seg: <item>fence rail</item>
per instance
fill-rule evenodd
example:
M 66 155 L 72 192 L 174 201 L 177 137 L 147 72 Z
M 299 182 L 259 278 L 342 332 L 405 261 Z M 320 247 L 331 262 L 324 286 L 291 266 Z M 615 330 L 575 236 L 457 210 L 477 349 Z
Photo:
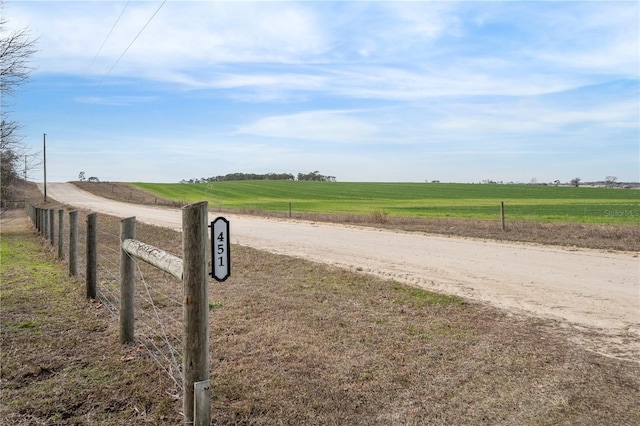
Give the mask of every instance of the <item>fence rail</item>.
M 128 254 L 138 258 L 170 274 L 179 280 L 183 281 L 183 260 L 177 257 L 153 246 L 134 239 L 124 239 L 122 242 L 122 249 Z

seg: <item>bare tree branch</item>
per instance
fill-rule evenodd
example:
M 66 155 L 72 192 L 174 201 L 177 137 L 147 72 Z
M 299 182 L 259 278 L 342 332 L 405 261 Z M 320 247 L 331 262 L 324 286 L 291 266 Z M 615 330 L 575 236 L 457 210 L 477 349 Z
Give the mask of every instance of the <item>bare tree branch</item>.
M 27 28 L 11 32 L 6 31 L 7 22 L 5 18 L 0 18 L 0 52 L 0 92 L 3 97 L 14 93 L 16 89 L 25 83 L 28 79 L 30 74 L 35 68 L 31 66 L 30 59 L 36 52 L 36 39 L 31 39 L 31 34 Z
M 0 15 L 0 178 L 0 195 L 4 200 L 9 190 L 9 186 L 19 175 L 18 170 L 25 157 L 26 148 L 23 143 L 22 138 L 18 133 L 20 126 L 18 122 L 10 118 L 7 98 L 14 95 L 17 89 L 28 81 L 30 73 L 35 69 L 31 64 L 31 58 L 36 52 L 36 39 L 31 38 L 28 28 L 12 31 L 7 30 L 7 20 Z M 0 11 L 2 6 L 2 1 L 0 1 Z M 26 158 L 24 161 L 26 170 Z

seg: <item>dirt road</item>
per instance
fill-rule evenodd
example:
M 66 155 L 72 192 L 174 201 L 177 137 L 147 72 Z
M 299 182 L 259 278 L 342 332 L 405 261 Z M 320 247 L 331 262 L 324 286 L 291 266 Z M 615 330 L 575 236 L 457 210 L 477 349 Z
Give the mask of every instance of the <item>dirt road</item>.
M 637 253 L 626 253 L 581 249 L 570 249 L 527 244 L 499 243 L 490 241 L 444 237 L 331 224 L 261 218 L 236 215 L 224 215 L 230 222 L 230 232 L 233 243 L 334 265 L 385 277 L 434 291 L 457 295 L 468 299 L 484 302 L 513 312 L 560 320 L 562 324 L 576 327 L 583 332 L 580 338 L 604 354 L 640 362 L 640 258 Z M 60 202 L 120 217 L 134 216 L 141 222 L 178 229 L 182 226 L 180 210 L 135 205 L 99 198 L 68 183 L 48 183 L 47 195 Z

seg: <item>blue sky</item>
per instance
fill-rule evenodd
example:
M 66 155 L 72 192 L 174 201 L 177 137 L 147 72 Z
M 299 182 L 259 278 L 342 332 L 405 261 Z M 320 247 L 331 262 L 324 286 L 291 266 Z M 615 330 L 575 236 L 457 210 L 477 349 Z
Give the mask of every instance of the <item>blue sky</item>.
M 34 153 L 42 150 L 42 134 L 47 133 L 47 181 L 76 181 L 81 170 L 104 181 L 169 182 L 234 173 L 305 173 L 317 170 L 340 181 L 443 182 L 477 182 L 487 179 L 507 182 L 601 180 L 611 175 L 622 181 L 640 181 L 640 10 L 639 1 L 529 2 L 284 1 L 272 2 L 190 1 L 4 1 L 2 12 L 12 27 L 28 27 L 39 40 L 33 76 L 12 101 L 13 116 L 23 124 L 22 133 Z M 41 182 L 44 173 L 41 168 L 30 171 L 29 178 Z

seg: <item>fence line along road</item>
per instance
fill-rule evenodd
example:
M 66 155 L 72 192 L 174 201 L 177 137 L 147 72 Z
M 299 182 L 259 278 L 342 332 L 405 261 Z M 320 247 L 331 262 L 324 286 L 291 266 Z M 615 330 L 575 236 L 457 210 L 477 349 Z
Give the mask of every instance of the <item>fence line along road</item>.
M 518 243 L 500 243 L 489 241 L 424 235 L 338 225 L 234 215 L 225 215 L 231 222 L 233 243 L 370 273 L 431 290 L 486 302 L 501 308 L 565 321 L 594 329 L 603 329 L 611 334 L 640 340 L 640 297 L 640 259 L 636 253 L 610 252 L 584 249 L 580 250 Z M 48 183 L 48 196 L 60 202 L 120 217 L 136 216 L 137 221 L 180 230 L 180 210 L 128 204 L 104 199 L 81 190 L 69 183 Z
M 86 295 L 88 299 L 98 300 L 115 313 L 119 313 L 121 343 L 132 343 L 136 341 L 147 348 L 149 353 L 177 384 L 175 372 L 181 375 L 185 424 L 209 425 L 210 421 L 209 340 L 209 312 L 207 251 L 208 245 L 208 205 L 206 201 L 182 207 L 182 258 L 136 239 L 136 221 L 134 216 L 120 221 L 120 250 L 115 250 L 106 243 L 114 234 L 107 231 L 100 231 L 102 238 L 98 238 L 98 213 L 92 211 L 86 215 Z M 137 309 L 135 293 L 137 258 L 183 282 L 182 324 L 183 358 L 182 369 L 177 363 L 176 350 L 168 339 L 166 330 L 170 323 L 161 318 L 141 269 L 139 275 L 155 315 L 148 315 L 148 310 L 139 303 Z M 58 258 L 64 260 L 64 255 L 60 249 L 65 241 L 64 210 L 58 210 L 58 226 L 55 234 L 55 211 L 26 204 L 26 213 L 53 252 L 54 241 L 59 242 Z M 150 316 L 155 318 L 161 331 L 157 339 L 143 332 L 140 341 L 135 338 L 136 317 L 145 329 L 147 325 L 139 320 Z M 111 285 L 114 269 L 120 269 L 120 296 L 115 295 Z M 98 289 L 98 246 L 106 251 L 106 256 L 101 256 L 102 272 L 106 272 Z M 171 356 L 164 356 L 168 363 L 162 361 L 163 351 L 152 340 L 164 340 Z M 73 253 L 78 251 L 72 248 L 74 239 L 70 237 L 69 264 L 76 263 Z M 77 233 L 77 222 L 70 222 L 69 235 Z M 119 265 L 111 261 L 110 251 L 120 258 Z M 161 291 L 162 283 L 156 281 L 155 289 Z

